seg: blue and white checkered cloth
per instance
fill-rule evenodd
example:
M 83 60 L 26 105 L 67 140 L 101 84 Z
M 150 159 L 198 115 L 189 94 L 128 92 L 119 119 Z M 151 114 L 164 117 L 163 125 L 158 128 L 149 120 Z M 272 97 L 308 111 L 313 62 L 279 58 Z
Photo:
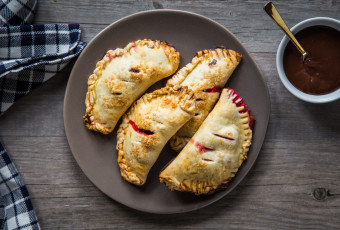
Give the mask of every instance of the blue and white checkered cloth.
M 0 116 L 17 100 L 31 91 L 53 76 L 62 69 L 73 58 L 80 54 L 86 44 L 80 40 L 80 29 L 79 24 L 61 24 L 29 25 L 35 13 L 34 10 L 38 0 L 0 0 Z M 40 229 L 27 189 L 5 149 L 0 142 L 0 229 Z
M 3 26 L 15 26 L 25 24 L 30 24 L 34 16 L 35 12 L 34 10 L 36 6 L 37 2 L 37 0 L 1 0 L 0 3 L 0 25 Z
M 0 196 L 0 229 L 39 229 L 39 226 L 27 189 L 10 158 L 5 149 L 0 142 Z
M 4 27 L 0 27 L 0 115 L 2 115 L 15 101 L 29 92 L 53 76 L 58 72 L 73 58 L 81 52 L 85 45 L 80 40 L 80 28 L 78 24 L 49 24 L 45 25 L 27 25 Z

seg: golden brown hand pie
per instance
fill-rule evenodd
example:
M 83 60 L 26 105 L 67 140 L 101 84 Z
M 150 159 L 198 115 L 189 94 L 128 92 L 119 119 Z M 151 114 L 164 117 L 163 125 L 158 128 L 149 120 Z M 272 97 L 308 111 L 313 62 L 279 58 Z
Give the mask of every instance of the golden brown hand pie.
M 138 185 L 143 185 L 151 168 L 157 159 L 164 146 L 170 138 L 183 125 L 193 116 L 195 108 L 195 100 L 193 92 L 185 86 L 176 86 L 174 87 L 166 87 L 145 95 L 132 105 L 129 111 L 123 116 L 123 120 L 117 133 L 117 140 L 118 162 L 120 168 L 121 174 L 125 180 Z
M 135 100 L 150 86 L 161 79 L 169 76 L 177 70 L 179 63 L 179 54 L 172 46 L 168 45 L 164 42 L 148 40 L 140 40 L 130 43 L 123 49 L 109 50 L 102 60 L 97 63 L 96 68 L 88 80 L 88 91 L 86 95 L 86 113 L 84 117 L 85 124 L 90 130 L 94 130 L 107 134 L 111 132 L 120 118 Z
M 253 119 L 250 115 L 250 111 L 247 109 L 243 100 L 234 90 L 224 88 L 220 99 L 212 111 L 208 116 L 199 129 L 182 151 L 178 155 L 173 162 L 162 171 L 160 175 L 160 181 L 165 184 L 172 190 L 185 191 L 194 193 L 198 195 L 211 193 L 220 188 L 225 188 L 227 184 L 234 176 L 245 159 L 246 159 L 248 150 L 251 144 L 252 134 Z
M 189 87 L 189 89 L 193 90 L 197 99 L 195 116 L 178 131 L 175 136 L 171 138 L 170 144 L 171 148 L 179 152 L 183 148 L 198 129 L 213 107 L 216 102 L 223 87 L 243 57 L 235 51 L 221 48 L 218 48 L 213 50 L 206 50 L 198 52 L 190 64 L 187 65 L 176 73 L 167 83 L 167 86 L 184 85 Z

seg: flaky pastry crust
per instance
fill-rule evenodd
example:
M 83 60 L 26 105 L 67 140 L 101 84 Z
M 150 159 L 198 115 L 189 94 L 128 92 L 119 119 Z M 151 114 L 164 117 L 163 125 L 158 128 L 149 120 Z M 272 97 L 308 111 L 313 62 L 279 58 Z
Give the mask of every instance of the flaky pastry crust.
M 132 42 L 122 49 L 109 50 L 101 61 L 98 62 L 93 74 L 88 78 L 88 90 L 85 102 L 86 108 L 86 112 L 83 118 L 88 129 L 101 132 L 105 134 L 111 133 L 120 118 L 133 102 L 153 84 L 163 78 L 170 76 L 177 70 L 179 63 L 179 53 L 170 45 L 165 42 L 148 40 L 146 39 Z
M 235 69 L 241 61 L 242 57 L 241 55 L 234 51 L 223 48 L 217 48 L 215 49 L 199 51 L 193 59 L 191 63 L 187 65 L 180 70 L 167 82 L 167 86 L 184 85 L 188 86 L 195 94 L 197 99 L 195 116 L 191 119 L 171 138 L 170 143 L 171 148 L 179 152 L 188 142 L 198 129 L 210 112 L 218 99 L 220 93 L 222 89 Z
M 250 113 L 242 99 L 234 90 L 228 89 L 224 89 L 218 102 L 196 133 L 185 147 L 173 161 L 160 173 L 160 181 L 168 186 L 168 189 L 195 193 L 196 195 L 213 193 L 218 189 L 225 188 L 230 180 L 232 179 L 247 156 L 248 151 L 252 140 L 252 128 L 254 119 L 251 117 Z
M 176 86 L 174 87 L 166 87 L 155 91 L 149 94 L 146 94 L 133 104 L 130 109 L 123 117 L 122 122 L 117 133 L 117 140 L 118 162 L 122 177 L 126 180 L 137 185 L 143 185 L 151 168 L 157 159 L 161 151 L 171 136 L 194 115 L 195 105 L 195 98 L 193 92 L 185 86 Z

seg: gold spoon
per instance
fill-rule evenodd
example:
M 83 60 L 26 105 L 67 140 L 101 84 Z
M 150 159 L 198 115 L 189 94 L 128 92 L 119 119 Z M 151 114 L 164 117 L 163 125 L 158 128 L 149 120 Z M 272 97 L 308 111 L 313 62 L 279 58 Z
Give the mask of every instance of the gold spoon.
M 302 47 L 285 23 L 277 10 L 272 2 L 268 2 L 264 7 L 265 12 L 273 19 L 276 23 L 285 33 L 300 52 L 302 55 L 303 62 L 305 60 L 308 55 L 308 54 Z

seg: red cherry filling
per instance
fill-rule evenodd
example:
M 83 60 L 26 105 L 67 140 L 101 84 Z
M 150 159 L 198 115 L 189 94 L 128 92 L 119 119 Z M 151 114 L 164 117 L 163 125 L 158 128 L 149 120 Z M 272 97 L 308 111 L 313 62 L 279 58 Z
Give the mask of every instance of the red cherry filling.
M 112 54 L 107 53 L 105 56 L 109 58 L 111 62 L 114 58 L 118 57 L 121 57 L 122 55 L 122 54 L 114 56 L 110 55 Z
M 236 140 L 235 139 L 228 137 L 216 134 L 214 134 L 215 136 L 225 139 L 232 141 Z
M 134 121 L 130 120 L 129 121 L 129 122 L 133 129 L 137 132 L 146 136 L 148 136 L 153 134 L 155 133 L 151 131 L 138 128 L 138 127 Z
M 203 160 L 208 162 L 212 162 L 214 160 L 207 159 L 203 159 Z
M 209 93 L 221 92 L 222 88 L 223 87 L 216 85 L 218 86 L 214 86 L 213 88 L 206 89 L 202 91 L 204 92 Z
M 190 142 L 195 145 L 195 148 L 196 146 L 199 150 L 200 154 L 202 154 L 206 152 L 214 151 L 214 149 L 208 148 L 198 142 L 193 139 L 191 139 Z
M 231 91 L 231 96 L 235 98 L 233 98 L 233 103 L 235 103 L 237 107 L 242 107 L 243 105 L 244 109 L 238 112 L 241 113 L 248 113 L 249 115 L 249 119 L 248 124 L 251 130 L 253 129 L 253 126 L 255 121 L 254 117 L 251 116 L 251 110 L 250 110 L 246 108 L 247 106 L 244 101 L 242 97 L 234 90 L 230 89 Z
M 134 45 L 131 47 L 133 48 L 136 53 L 137 51 L 137 44 L 135 42 Z
M 253 116 L 250 116 L 248 123 L 249 126 L 252 131 L 253 129 L 253 128 L 255 120 Z
M 211 66 L 216 65 L 217 61 L 218 60 L 214 59 L 207 65 Z
M 139 73 L 141 71 L 139 70 L 134 68 L 130 68 L 129 71 L 130 72 L 135 73 Z
M 105 56 L 109 58 L 110 60 L 111 62 L 113 58 L 108 52 Z

